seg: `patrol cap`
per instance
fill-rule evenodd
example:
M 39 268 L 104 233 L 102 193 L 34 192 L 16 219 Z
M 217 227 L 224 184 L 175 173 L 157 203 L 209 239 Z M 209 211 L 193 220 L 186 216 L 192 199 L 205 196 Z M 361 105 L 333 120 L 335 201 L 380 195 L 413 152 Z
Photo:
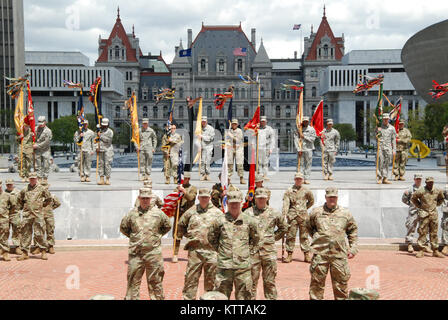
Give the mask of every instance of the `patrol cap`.
M 8 179 L 5 181 L 5 185 L 10 185 L 14 184 L 14 180 L 12 179 Z M 1 184 L 1 179 L 0 182 Z
M 415 174 L 414 177 L 414 179 L 423 179 L 423 175 L 421 174 Z
M 151 198 L 152 196 L 152 190 L 148 188 L 141 188 L 139 191 L 139 197 L 144 198 Z
M 243 196 L 241 192 L 239 191 L 231 191 L 230 193 L 229 191 L 227 198 L 228 196 L 228 203 L 232 203 L 241 202 L 243 201 Z
M 390 119 L 390 117 L 389 113 L 384 113 L 386 114 L 383 114 L 382 118 L 385 119 Z
M 263 121 L 267 122 L 267 117 L 265 116 L 261 116 L 260 121 L 260 122 L 264 122 Z
M 201 197 L 210 197 L 211 195 L 210 190 L 206 188 L 203 188 L 199 190 L 199 192 L 198 196 Z
M 43 124 L 46 120 L 45 116 L 39 116 L 38 118 L 38 122 L 39 124 Z
M 399 124 L 405 124 L 405 120 L 403 119 L 402 118 L 399 122 Z
M 308 121 L 309 123 L 310 119 L 308 116 L 304 116 L 302 121 L 304 121 L 302 122 Z
M 427 177 L 425 181 L 426 182 L 434 182 L 434 178 L 432 177 Z
M 143 124 L 148 123 L 149 123 L 149 119 L 147 118 L 143 118 L 142 121 Z
M 326 192 L 326 196 L 329 197 L 338 197 L 338 189 L 333 187 L 330 187 L 325 190 Z
M 203 116 L 202 119 L 202 121 L 207 121 L 208 120 L 207 116 Z
M 29 176 L 30 180 L 31 178 L 36 179 L 38 178 L 36 173 L 34 172 L 30 173 Z
M 109 119 L 107 118 L 103 118 L 101 121 L 101 125 L 106 126 L 110 125 L 109 124 Z
M 295 174 L 294 178 L 296 179 L 301 178 L 299 179 L 304 179 L 304 175 L 301 173 L 299 172 Z
M 263 182 L 264 180 L 264 176 L 260 174 L 257 174 L 255 178 L 255 182 L 257 183 L 258 182 Z
M 220 292 L 216 291 L 211 291 L 204 293 L 200 298 L 200 300 L 228 300 L 227 296 Z
M 184 178 L 191 178 L 191 172 L 184 172 Z
M 268 190 L 264 188 L 257 188 L 255 192 L 255 198 L 268 198 Z
M 333 122 L 334 124 L 333 119 L 328 119 L 327 122 L 327 124 L 333 124 Z
M 378 300 L 379 298 L 379 294 L 377 291 L 369 289 L 361 288 L 355 288 L 351 290 L 350 291 L 349 296 L 349 300 Z
M 232 119 L 232 122 L 230 123 L 234 124 L 238 124 L 238 119 Z

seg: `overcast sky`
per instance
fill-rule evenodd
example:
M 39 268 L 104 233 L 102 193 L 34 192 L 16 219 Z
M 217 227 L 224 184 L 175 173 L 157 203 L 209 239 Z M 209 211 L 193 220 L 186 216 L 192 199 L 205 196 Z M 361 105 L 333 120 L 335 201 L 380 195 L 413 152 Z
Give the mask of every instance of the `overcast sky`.
M 185 47 L 188 27 L 193 30 L 193 39 L 200 30 L 202 21 L 207 25 L 238 25 L 241 20 L 242 27 L 249 39 L 251 27 L 257 29 L 257 48 L 262 38 L 270 58 L 292 58 L 295 50 L 299 51 L 299 43 L 300 31 L 292 31 L 293 24 L 302 24 L 302 37 L 309 36 L 312 24 L 316 33 L 322 17 L 324 1 L 308 0 L 235 0 L 231 1 L 219 0 L 52 0 L 24 0 L 25 12 L 25 38 L 26 50 L 57 51 L 80 51 L 88 56 L 92 65 L 98 57 L 98 37 L 108 38 L 116 19 L 118 5 L 120 8 L 121 19 L 126 31 L 130 34 L 133 24 L 143 53 L 157 53 L 161 50 L 167 63 L 171 63 L 174 55 L 174 47 L 182 39 Z M 336 37 L 345 35 L 346 52 L 357 49 L 393 49 L 402 48 L 408 38 L 421 29 L 447 18 L 448 1 L 418 0 L 380 0 L 370 1 L 348 0 L 325 0 L 328 21 Z

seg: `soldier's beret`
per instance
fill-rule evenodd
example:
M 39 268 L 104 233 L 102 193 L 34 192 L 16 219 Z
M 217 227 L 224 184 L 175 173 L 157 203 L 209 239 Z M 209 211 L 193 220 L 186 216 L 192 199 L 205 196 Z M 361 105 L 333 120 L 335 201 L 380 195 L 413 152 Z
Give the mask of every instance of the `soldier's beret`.
M 326 189 L 326 196 L 329 197 L 338 197 L 338 189 L 333 187 L 330 187 Z
M 350 291 L 349 296 L 349 300 L 378 300 L 379 296 L 378 292 L 374 290 L 362 288 L 355 288 L 351 290 Z
M 268 198 L 268 193 L 267 189 L 263 188 L 257 188 L 255 192 L 255 198 Z
M 201 197 L 210 197 L 211 193 L 209 189 L 205 188 L 203 188 L 199 190 L 199 192 L 198 196 Z
M 243 196 L 241 192 L 239 191 L 232 191 L 228 193 L 228 201 L 229 203 L 242 202 L 243 200 Z

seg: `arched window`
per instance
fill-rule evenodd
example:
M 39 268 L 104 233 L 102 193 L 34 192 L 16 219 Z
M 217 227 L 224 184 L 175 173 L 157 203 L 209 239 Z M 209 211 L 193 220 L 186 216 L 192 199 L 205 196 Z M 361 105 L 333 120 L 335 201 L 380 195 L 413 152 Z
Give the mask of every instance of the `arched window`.
M 205 88 L 205 98 L 208 99 L 209 97 L 209 95 L 208 88 Z
M 121 116 L 121 110 L 120 106 L 116 106 L 115 109 L 115 116 L 116 118 L 120 118 Z
M 120 48 L 119 46 L 115 46 L 115 59 L 119 59 L 120 55 Z
M 218 68 L 219 72 L 224 72 L 224 70 L 225 64 L 224 59 L 220 59 L 218 63 L 219 69 Z
M 324 57 L 328 57 L 328 52 L 329 50 L 328 45 L 324 45 Z
M 130 98 L 132 94 L 132 89 L 130 88 L 128 88 L 127 91 L 128 98 Z
M 184 96 L 184 90 L 181 86 L 181 88 L 179 88 L 179 98 L 183 98 Z
M 179 118 L 181 119 L 184 118 L 184 108 L 183 106 L 179 106 L 178 110 L 179 114 Z
M 286 106 L 286 118 L 291 118 L 291 108 L 290 106 Z
M 212 117 L 212 106 L 208 106 L 207 109 L 207 116 L 210 120 Z
M 158 118 L 158 108 L 159 107 L 155 106 L 153 108 L 153 118 L 156 119 Z
M 148 108 L 149 107 L 145 106 L 143 108 L 143 117 L 146 118 L 148 117 Z
M 280 106 L 276 106 L 276 118 L 280 118 L 281 116 L 281 107 Z
M 312 97 L 316 97 L 317 93 L 317 88 L 316 87 L 312 87 Z
M 205 59 L 201 59 L 200 64 L 201 72 L 205 72 L 206 70 L 206 61 Z
M 243 63 L 242 59 L 238 59 L 237 62 L 237 70 L 238 72 L 242 72 L 243 70 Z

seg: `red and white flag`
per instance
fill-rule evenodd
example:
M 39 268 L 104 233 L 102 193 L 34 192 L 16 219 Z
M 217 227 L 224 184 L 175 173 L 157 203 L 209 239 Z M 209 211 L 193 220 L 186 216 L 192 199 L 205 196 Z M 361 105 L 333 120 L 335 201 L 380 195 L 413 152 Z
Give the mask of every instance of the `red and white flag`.
M 173 217 L 174 216 L 177 209 L 177 204 L 179 199 L 181 199 L 182 195 L 181 193 L 177 192 L 173 192 L 165 197 L 164 200 L 164 204 L 161 210 L 169 217 Z
M 236 56 L 247 56 L 247 48 L 235 48 L 233 52 L 233 55 Z

